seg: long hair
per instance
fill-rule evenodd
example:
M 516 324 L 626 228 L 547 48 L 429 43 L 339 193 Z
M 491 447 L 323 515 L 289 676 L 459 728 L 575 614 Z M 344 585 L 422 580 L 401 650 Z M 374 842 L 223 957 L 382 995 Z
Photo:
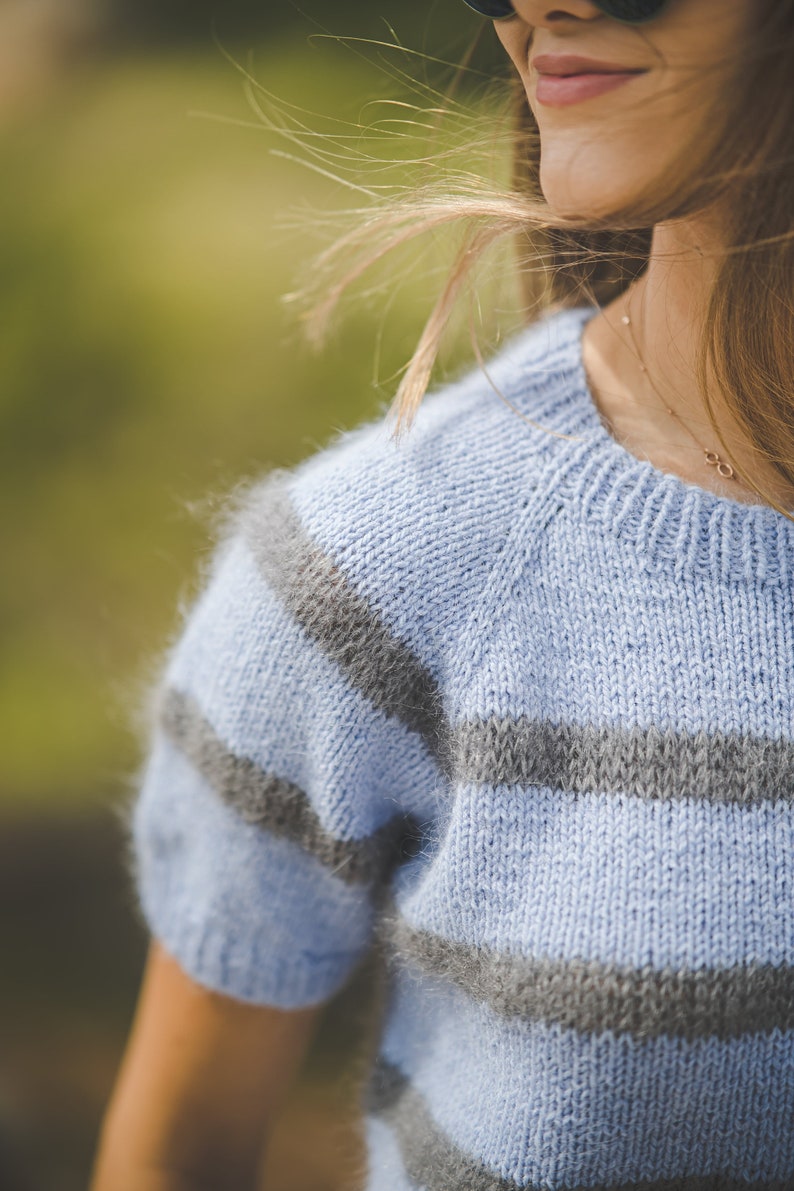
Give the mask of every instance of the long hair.
M 794 0 L 759 0 L 754 32 L 726 73 L 714 111 L 705 113 L 699 153 L 683 152 L 680 161 L 624 209 L 602 222 L 557 217 L 543 199 L 540 186 L 540 134 L 522 88 L 513 86 L 512 184 L 497 190 L 468 176 L 462 185 L 450 187 L 448 179 L 376 207 L 319 258 L 314 276 L 321 281 L 352 251 L 354 260 L 311 306 L 306 319 L 309 336 L 320 339 L 340 295 L 375 261 L 418 235 L 455 223 L 464 227 L 463 241 L 402 379 L 394 403 L 398 434 L 410 425 L 426 391 L 446 327 L 477 266 L 495 243 L 514 240 L 524 319 L 529 323 L 549 311 L 587 302 L 602 306 L 619 297 L 647 268 L 654 225 L 721 205 L 723 237 L 701 339 L 696 375 L 713 433 L 724 449 L 726 445 L 709 396 L 708 377 L 713 378 L 748 445 L 789 485 L 794 487 L 794 89 L 790 76 L 794 52 Z M 791 514 L 748 477 L 746 482 L 766 503 L 793 521 Z

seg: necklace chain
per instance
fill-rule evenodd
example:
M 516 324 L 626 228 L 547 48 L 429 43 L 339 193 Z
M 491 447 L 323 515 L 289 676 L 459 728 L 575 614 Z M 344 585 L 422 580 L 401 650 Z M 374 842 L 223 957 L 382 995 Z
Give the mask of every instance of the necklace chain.
M 652 389 L 662 403 L 668 414 L 677 419 L 688 433 L 703 454 L 707 465 L 715 468 L 718 474 L 725 479 L 731 479 L 740 484 L 732 465 L 721 457 L 716 451 L 709 450 L 702 445 L 691 430 L 676 411 L 667 404 L 654 384 L 643 360 L 634 333 L 632 320 L 629 311 L 628 298 L 625 307 L 626 312 L 621 318 L 621 323 L 629 329 L 635 353 L 640 370 L 646 377 Z

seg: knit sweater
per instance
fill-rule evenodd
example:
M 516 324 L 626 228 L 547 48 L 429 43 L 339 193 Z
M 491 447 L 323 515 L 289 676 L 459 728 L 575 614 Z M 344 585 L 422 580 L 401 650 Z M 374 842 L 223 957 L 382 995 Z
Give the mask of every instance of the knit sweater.
M 584 307 L 549 315 L 509 343 L 490 364 L 428 398 L 411 433 L 396 443 L 385 420 L 357 429 L 290 472 L 273 474 L 251 488 L 216 550 L 210 574 L 164 667 L 157 724 L 133 820 L 140 898 L 152 931 L 195 980 L 236 998 L 291 1009 L 325 1002 L 343 986 L 365 953 L 382 948 L 389 979 L 377 1056 L 364 1099 L 369 1191 L 515 1191 L 519 1188 L 794 1188 L 794 525 L 772 509 L 717 496 L 634 457 L 608 434 L 588 388 L 581 352 L 581 329 L 594 310 Z

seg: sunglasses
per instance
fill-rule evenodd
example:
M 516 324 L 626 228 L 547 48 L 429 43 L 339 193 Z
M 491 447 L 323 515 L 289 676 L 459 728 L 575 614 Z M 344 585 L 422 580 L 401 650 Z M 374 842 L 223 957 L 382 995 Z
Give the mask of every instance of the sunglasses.
M 667 0 L 596 0 L 597 8 L 615 20 L 627 23 L 636 24 L 651 20 L 659 14 Z M 504 19 L 514 15 L 514 9 L 510 0 L 465 0 L 468 6 L 480 14 L 494 20 Z

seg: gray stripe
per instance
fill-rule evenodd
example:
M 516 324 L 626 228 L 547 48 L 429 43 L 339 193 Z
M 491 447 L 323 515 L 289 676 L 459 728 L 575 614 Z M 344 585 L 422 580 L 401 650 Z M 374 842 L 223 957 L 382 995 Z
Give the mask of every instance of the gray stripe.
M 452 981 L 476 1000 L 487 1003 L 498 1015 L 552 1023 L 592 1035 L 608 1030 L 643 1040 L 663 1035 L 691 1040 L 709 1037 L 725 1040 L 747 1034 L 794 1030 L 794 969 L 787 965 L 751 964 L 716 970 L 631 969 L 584 960 L 553 960 L 514 956 L 450 940 L 412 927 L 390 909 L 383 919 L 382 930 L 383 945 L 394 960 L 406 959 L 428 973 Z
M 649 729 L 563 725 L 523 718 L 464 723 L 453 731 L 454 776 L 461 782 L 515 785 L 540 785 L 571 792 L 626 793 L 644 799 L 699 799 L 716 803 L 750 804 L 764 800 L 794 800 L 794 742 L 722 733 L 661 731 L 653 725 Z
M 427 1191 L 518 1191 L 518 1183 L 500 1178 L 456 1147 L 434 1122 L 422 1098 L 397 1068 L 388 1064 L 381 1058 L 376 1065 L 368 1095 L 367 1110 L 387 1122 L 395 1134 L 406 1172 L 411 1180 Z
M 500 1176 L 453 1144 L 435 1123 L 425 1101 L 401 1071 L 381 1057 L 375 1067 L 367 1095 L 366 1110 L 386 1122 L 395 1134 L 406 1172 L 411 1180 L 428 1191 L 542 1191 L 548 1184 L 520 1183 Z M 721 1174 L 606 1184 L 571 1185 L 568 1191 L 791 1191 L 793 1180 L 747 1181 Z
M 435 679 L 408 647 L 394 638 L 377 613 L 358 594 L 335 563 L 308 536 L 292 506 L 282 480 L 277 476 L 258 493 L 256 502 L 242 517 L 243 531 L 265 579 L 292 615 L 332 662 L 339 666 L 351 683 L 384 714 L 395 717 L 422 737 L 432 755 L 438 758 L 442 751 L 444 725 L 440 695 Z
M 338 840 L 323 827 L 306 794 L 294 784 L 264 771 L 251 760 L 232 753 L 218 737 L 193 700 L 175 689 L 168 689 L 162 696 L 158 718 L 164 730 L 218 794 L 247 823 L 264 828 L 272 834 L 298 844 L 348 884 L 370 883 L 387 875 L 390 865 L 399 859 L 403 839 L 411 833 L 412 822 L 402 815 L 390 820 L 373 836 L 358 840 Z
M 765 800 L 794 800 L 794 742 L 732 734 L 599 726 L 559 725 L 526 717 L 468 722 L 451 729 L 443 714 L 441 694 L 434 678 L 416 655 L 394 636 L 378 614 L 307 534 L 290 502 L 282 477 L 277 475 L 261 489 L 241 517 L 244 533 L 267 582 L 306 632 L 371 703 L 419 734 L 449 777 L 460 782 L 543 786 L 571 792 L 623 793 L 646 799 L 700 799 L 717 803 L 749 804 Z

